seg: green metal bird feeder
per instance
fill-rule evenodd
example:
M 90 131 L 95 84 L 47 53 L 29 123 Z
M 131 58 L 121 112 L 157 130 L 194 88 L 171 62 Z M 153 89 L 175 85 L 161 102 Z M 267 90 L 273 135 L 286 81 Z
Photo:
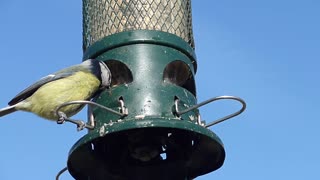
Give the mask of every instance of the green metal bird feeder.
M 170 179 L 175 180 L 187 180 L 214 171 L 222 166 L 225 158 L 225 151 L 220 138 L 207 127 L 240 114 L 245 108 L 245 102 L 239 98 L 231 96 L 220 96 L 201 103 L 197 103 L 196 88 L 194 78 L 197 68 L 192 28 L 191 0 L 83 0 L 83 41 L 84 59 L 93 58 L 103 61 L 107 64 L 112 74 L 112 86 L 93 100 L 98 106 L 90 104 L 88 121 L 90 129 L 86 135 L 76 142 L 70 151 L 67 164 L 70 173 L 76 180 L 117 180 L 128 179 L 147 180 L 151 179 L 158 180 Z M 238 111 L 208 124 L 200 119 L 199 107 L 216 100 L 230 99 L 239 101 L 244 106 Z

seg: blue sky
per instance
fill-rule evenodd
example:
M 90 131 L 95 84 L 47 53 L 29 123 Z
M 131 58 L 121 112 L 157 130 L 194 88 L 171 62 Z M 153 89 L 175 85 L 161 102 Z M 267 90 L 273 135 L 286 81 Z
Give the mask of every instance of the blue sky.
M 221 180 L 240 179 L 254 180 L 287 179 L 295 180 L 319 178 L 320 146 L 318 142 L 320 123 L 319 119 L 320 63 L 320 27 L 319 23 L 320 11 L 320 2 L 309 0 L 300 1 L 296 0 L 268 1 L 238 0 L 214 1 L 193 1 L 193 20 L 198 66 L 196 81 L 199 102 L 220 95 L 236 95 L 246 100 L 248 106 L 246 111 L 236 118 L 210 128 L 221 138 L 224 143 L 227 156 L 223 167 L 216 171 L 198 178 L 202 180 L 217 179 Z M 61 0 L 49 1 L 32 0 L 34 1 L 2 0 L 0 4 L 0 52 L 1 56 L 0 67 L 1 88 L 0 106 L 6 106 L 8 101 L 24 88 L 43 76 L 60 69 L 80 62 L 82 57 L 82 28 L 81 1 L 65 1 Z M 70 124 L 60 125 L 44 120 L 30 113 L 20 112 L 1 118 L 0 135 L 2 142 L 0 157 L 0 179 L 5 180 L 28 179 L 53 179 L 58 171 L 65 166 L 69 149 L 85 132 L 76 132 L 74 126 Z M 240 108 L 236 103 L 224 101 L 200 108 L 203 119 L 210 121 Z M 85 110 L 74 117 L 85 120 Z M 61 180 L 71 180 L 70 175 L 64 174 Z

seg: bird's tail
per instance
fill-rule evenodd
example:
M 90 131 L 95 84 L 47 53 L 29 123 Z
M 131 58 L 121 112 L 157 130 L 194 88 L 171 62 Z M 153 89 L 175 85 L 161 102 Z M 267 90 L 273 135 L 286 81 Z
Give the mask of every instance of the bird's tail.
M 15 105 L 11 105 L 13 106 L 10 106 L 0 109 L 0 117 L 1 117 L 14 112 L 18 110 L 16 108 L 15 110 Z

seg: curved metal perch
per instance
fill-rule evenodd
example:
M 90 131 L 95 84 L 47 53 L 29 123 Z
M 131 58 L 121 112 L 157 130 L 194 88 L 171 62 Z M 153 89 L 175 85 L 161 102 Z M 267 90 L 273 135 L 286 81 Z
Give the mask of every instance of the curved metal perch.
M 121 113 L 116 111 L 112 109 L 96 103 L 91 101 L 79 100 L 77 101 L 72 101 L 61 104 L 56 110 L 55 112 L 56 114 L 59 118 L 57 121 L 58 124 L 61 124 L 65 122 L 65 121 L 70 122 L 77 125 L 77 127 L 78 131 L 82 130 L 85 128 L 90 129 L 90 130 L 94 129 L 94 122 L 93 118 L 89 118 L 90 124 L 85 123 L 84 121 L 78 120 L 74 120 L 67 117 L 63 112 L 59 111 L 61 108 L 69 105 L 76 104 L 83 104 L 91 106 L 95 106 L 110 112 L 117 115 L 121 117 L 128 115 L 126 110 L 125 113 Z M 120 103 L 123 104 L 123 103 L 124 102 Z M 91 117 L 91 116 L 92 115 L 88 116 Z
M 58 174 L 56 176 L 56 180 L 59 180 L 60 176 L 69 169 L 66 167 L 64 168 L 58 172 Z
M 224 99 L 228 99 L 235 100 L 241 103 L 242 104 L 242 108 L 238 111 L 234 113 L 228 115 L 218 119 L 204 126 L 207 128 L 214 125 L 222 122 L 226 120 L 236 116 L 242 113 L 246 108 L 246 104 L 244 100 L 238 97 L 232 96 L 217 96 L 219 97 L 215 97 L 202 102 L 189 108 L 185 109 L 181 111 L 178 110 L 177 102 L 176 105 L 175 110 L 177 115 L 179 115 L 179 116 L 190 111 L 198 108 L 202 106 L 212 102 L 215 101 Z

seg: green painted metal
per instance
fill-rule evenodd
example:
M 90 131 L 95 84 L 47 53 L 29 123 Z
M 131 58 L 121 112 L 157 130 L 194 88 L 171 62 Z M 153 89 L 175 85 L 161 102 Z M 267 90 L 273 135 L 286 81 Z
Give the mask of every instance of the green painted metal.
M 197 104 L 194 78 L 196 67 L 196 59 L 193 48 L 182 39 L 172 34 L 156 31 L 140 30 L 142 31 L 123 32 L 108 36 L 89 47 L 84 55 L 84 59 L 95 58 L 108 64 L 113 75 L 113 82 L 120 82 L 113 85 L 110 89 L 103 92 L 94 100 L 98 103 L 121 112 L 119 100 L 123 100 L 128 111 L 127 117 L 121 117 L 98 108 L 93 108 L 93 112 L 96 122 L 96 127 L 78 141 L 70 150 L 68 162 L 68 168 L 71 175 L 77 179 L 142 179 L 190 179 L 210 172 L 222 166 L 225 156 L 223 145 L 220 139 L 211 131 L 199 124 L 199 111 L 196 109 L 179 116 L 175 114 L 175 100 L 179 98 L 178 108 L 182 110 Z M 189 70 L 188 77 L 188 86 L 174 83 L 164 79 L 165 71 L 169 64 L 179 61 L 187 66 Z M 133 77 L 128 79 L 123 77 Z
M 83 137 L 71 148 L 68 165 L 69 170 L 76 179 L 89 175 L 93 179 L 114 179 L 107 167 L 112 167 L 116 170 L 115 174 L 122 174 L 124 179 L 154 179 L 158 180 L 169 179 L 191 179 L 215 170 L 219 168 L 223 163 L 225 156 L 225 152 L 221 141 L 218 136 L 211 131 L 200 126 L 196 126 L 192 123 L 185 121 L 153 118 L 149 118 L 144 120 L 123 122 L 116 123 L 103 126 L 93 132 L 90 137 Z M 195 140 L 194 147 L 184 146 L 180 151 L 171 154 L 179 157 L 169 159 L 170 153 L 167 154 L 167 160 L 153 160 L 149 162 L 137 163 L 132 161 L 126 161 L 129 159 L 121 159 L 125 153 L 119 149 L 128 149 L 127 144 L 126 135 L 139 130 L 151 136 L 156 136 L 160 133 L 174 132 L 179 134 L 179 141 L 183 141 L 190 138 Z M 95 146 L 102 146 L 99 142 L 103 144 L 103 148 L 108 150 L 102 154 L 98 154 L 92 150 L 92 143 Z M 76 163 L 80 159 L 82 163 Z M 73 161 L 73 165 L 69 164 Z M 93 169 L 88 170 L 89 167 Z M 101 161 L 106 163 L 102 164 Z M 151 172 L 148 174 L 145 172 Z
M 172 48 L 177 50 L 186 55 L 192 63 L 194 67 L 194 72 L 196 72 L 197 67 L 196 60 L 196 56 L 193 48 L 181 38 L 173 34 L 168 33 L 160 31 L 152 30 L 137 30 L 133 31 L 127 31 L 115 34 L 110 35 L 105 37 L 93 44 L 88 48 L 87 48 L 85 54 L 84 52 L 83 60 L 90 58 L 96 58 L 103 53 L 118 47 L 129 45 L 138 44 L 154 44 Z

